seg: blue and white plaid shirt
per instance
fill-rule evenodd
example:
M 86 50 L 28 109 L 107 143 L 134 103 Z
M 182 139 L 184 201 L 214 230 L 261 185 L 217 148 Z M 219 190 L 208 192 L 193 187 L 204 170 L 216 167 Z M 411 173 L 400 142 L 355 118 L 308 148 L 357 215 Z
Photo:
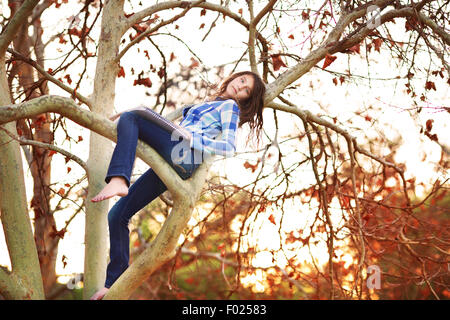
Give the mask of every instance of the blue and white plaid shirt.
M 234 155 L 236 148 L 236 132 L 239 121 L 239 108 L 236 102 L 232 99 L 226 99 L 218 98 L 214 101 L 201 103 L 185 107 L 183 110 L 183 118 L 179 125 L 189 130 L 192 134 L 192 138 L 190 143 L 190 147 L 210 155 L 221 155 L 226 157 Z M 215 138 L 222 133 L 220 140 Z

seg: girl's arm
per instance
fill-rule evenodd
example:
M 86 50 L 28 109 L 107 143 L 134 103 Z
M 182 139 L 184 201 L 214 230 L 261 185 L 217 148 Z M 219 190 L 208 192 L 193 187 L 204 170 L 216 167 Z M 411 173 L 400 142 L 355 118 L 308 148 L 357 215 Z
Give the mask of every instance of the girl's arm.
M 227 157 L 234 155 L 236 148 L 236 132 L 239 120 L 239 109 L 236 103 L 227 102 L 221 107 L 220 114 L 220 118 L 222 129 L 221 134 L 221 139 L 213 139 L 203 135 L 194 133 L 191 142 L 191 147 L 202 151 L 212 155 L 221 155 Z

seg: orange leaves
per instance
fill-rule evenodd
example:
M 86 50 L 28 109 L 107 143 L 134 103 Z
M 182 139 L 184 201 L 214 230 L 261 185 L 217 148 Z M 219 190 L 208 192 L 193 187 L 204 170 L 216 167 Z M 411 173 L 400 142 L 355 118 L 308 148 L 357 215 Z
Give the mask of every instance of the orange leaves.
M 327 25 L 322 21 L 320 21 L 319 28 L 319 29 L 324 30 L 322 29 L 327 27 Z
M 305 11 L 302 11 L 301 15 L 303 20 L 307 20 L 309 17 L 309 13 L 310 9 L 309 9 Z
M 90 29 L 86 27 L 85 27 L 81 30 L 80 30 L 76 28 L 72 28 L 68 30 L 68 34 L 74 36 L 81 38 L 85 36 L 85 35 L 89 33 Z
M 424 134 L 429 137 L 432 141 L 434 141 L 438 142 L 438 138 L 437 134 L 432 134 L 431 132 L 433 125 L 434 120 L 432 119 L 428 119 L 426 122 L 426 126 Z M 424 130 L 421 130 L 421 134 L 423 131 Z
M 345 78 L 344 76 L 340 76 L 339 80 L 340 82 L 341 85 L 344 81 L 345 83 Z M 333 83 L 337 86 L 338 84 L 338 80 L 336 77 L 332 79 Z
M 271 55 L 273 67 L 274 71 L 278 71 L 281 67 L 287 67 L 286 65 L 282 60 L 280 54 L 275 54 Z
M 58 38 L 59 38 L 59 42 L 60 44 L 64 44 L 68 42 L 64 39 L 64 38 L 62 34 L 60 34 Z
M 157 73 L 160 79 L 162 79 L 165 75 L 165 70 L 162 66 Z
M 437 70 L 430 72 L 435 76 L 439 75 L 442 79 L 444 78 L 444 74 L 443 71 L 445 71 L 444 67 L 443 67 L 439 70 Z
M 196 59 L 192 58 L 191 59 L 191 65 L 188 67 L 191 69 L 193 69 L 199 66 L 199 63 Z
M 441 293 L 448 299 L 450 299 L 450 291 L 446 289 Z
M 63 77 L 69 85 L 73 82 L 72 81 L 70 74 L 65 74 L 67 75 L 63 75 L 65 76 Z M 59 81 L 63 82 L 63 79 L 62 78 L 58 78 Z M 50 71 L 49 69 L 49 72 L 51 75 Z
M 406 18 L 405 25 L 405 27 L 406 31 L 410 31 L 413 30 L 418 27 L 422 27 L 424 25 L 414 17 L 413 16 L 411 17 Z
M 81 31 L 76 28 L 72 28 L 68 30 L 68 34 L 71 35 L 75 36 L 82 37 L 82 35 Z
M 258 164 L 257 162 L 255 165 L 250 164 L 247 160 L 244 164 L 244 168 L 249 169 L 253 172 L 251 173 L 255 172 L 256 168 L 257 170 Z
M 336 60 L 337 57 L 332 55 L 326 54 L 325 60 L 323 65 L 322 69 L 325 69 L 327 67 Z
M 268 219 L 272 224 L 276 225 L 275 219 L 272 213 L 268 218 Z
M 288 232 L 286 239 L 286 244 L 293 243 L 299 241 L 304 245 L 308 245 L 309 241 L 310 241 L 311 235 L 307 236 L 306 238 L 298 237 L 294 236 L 294 232 L 293 231 L 289 233 Z
M 125 79 L 125 72 L 123 67 L 121 65 L 117 76 L 120 77 L 124 77 Z
M 134 80 L 133 86 L 142 85 L 146 86 L 147 87 L 151 87 L 152 85 L 152 83 L 148 76 L 144 78 L 140 75 L 142 75 L 142 72 L 138 77 L 138 79 Z
M 196 283 L 198 282 L 196 278 L 192 277 L 189 277 L 185 279 L 185 282 L 191 285 Z
M 437 142 L 439 141 L 436 133 L 430 134 L 429 132 L 425 132 L 425 135 L 432 140 Z
M 372 121 L 372 117 L 368 116 L 370 115 L 365 115 L 364 117 L 365 121 L 370 122 Z
M 159 17 L 156 13 L 155 15 L 153 15 L 151 19 L 142 24 L 137 24 L 133 25 L 133 28 L 136 32 L 135 36 L 130 34 L 130 41 L 132 41 L 138 37 L 141 34 L 145 32 L 146 32 L 150 25 L 159 19 Z M 142 37 L 139 41 L 143 40 L 143 38 Z
M 69 74 L 65 75 L 64 77 L 68 83 L 70 85 L 72 82 L 72 80 Z
M 142 242 L 138 239 L 133 242 L 133 247 L 137 248 L 140 247 L 141 243 Z
M 425 88 L 426 90 L 430 90 L 432 89 L 436 91 L 436 87 L 434 82 L 430 81 L 427 81 L 425 84 Z
M 433 124 L 434 120 L 432 119 L 430 119 L 426 121 L 426 131 L 431 131 L 432 129 Z
M 225 257 L 226 252 L 225 247 L 225 243 L 222 242 L 217 248 L 220 252 L 220 256 L 223 257 Z
M 367 48 L 367 52 L 370 52 L 373 46 L 377 52 L 380 52 L 380 49 L 383 42 L 383 40 L 379 38 L 372 40 L 372 43 L 368 43 L 366 46 Z
M 374 39 L 372 43 L 373 43 L 376 51 L 380 52 L 380 48 L 383 41 L 382 39 L 378 38 L 376 39 Z

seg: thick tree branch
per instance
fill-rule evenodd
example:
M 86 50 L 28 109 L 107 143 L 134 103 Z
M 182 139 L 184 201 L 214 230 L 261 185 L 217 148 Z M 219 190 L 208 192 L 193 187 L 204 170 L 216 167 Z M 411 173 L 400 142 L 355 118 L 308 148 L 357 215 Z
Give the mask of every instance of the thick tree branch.
M 176 8 L 191 8 L 196 7 L 218 12 L 223 14 L 224 17 L 229 17 L 250 31 L 250 23 L 248 22 L 239 15 L 231 11 L 225 6 L 209 3 L 205 1 L 198 4 L 198 1 L 166 1 L 168 2 L 159 3 L 151 6 L 139 12 L 138 12 L 127 18 L 123 30 L 125 31 L 141 21 L 146 17 L 161 11 Z M 269 50 L 269 46 L 266 40 L 258 31 L 254 30 L 254 36 L 261 44 L 263 48 L 263 55 L 266 55 Z M 263 60 L 264 68 L 264 73 L 267 73 L 268 68 L 266 60 Z M 266 13 L 263 9 L 260 13 L 261 17 Z
M 134 14 L 127 19 L 127 29 L 132 27 L 135 24 L 140 22 L 146 17 L 156 13 L 164 10 L 176 8 L 197 7 L 219 12 L 241 23 L 245 20 L 240 17 L 239 15 L 235 14 L 223 6 L 210 3 L 205 1 L 201 3 L 195 4 L 199 1 L 167 1 L 165 2 L 159 3 L 151 6 L 141 11 Z
M 174 255 L 179 236 L 190 219 L 195 202 L 199 195 L 205 180 L 211 161 L 207 160 L 198 168 L 190 179 L 183 181 L 167 162 L 152 148 L 139 141 L 137 149 L 138 156 L 152 167 L 171 192 L 174 202 L 173 208 L 171 213 L 153 242 L 151 247 L 144 251 L 139 257 L 115 283 L 105 298 L 120 299 L 126 299 L 141 283 L 147 277 L 161 264 L 168 260 Z M 21 118 L 29 117 L 48 112 L 56 112 L 89 129 L 111 140 L 116 140 L 116 131 L 115 124 L 102 116 L 82 109 L 76 105 L 72 99 L 56 96 L 44 96 L 16 105 L 0 107 L 0 125 Z
M 186 181 L 190 184 L 191 194 L 175 199 L 173 207 L 169 215 L 155 239 L 151 243 L 126 270 L 113 285 L 103 299 L 105 300 L 126 299 L 156 270 L 170 259 L 176 255 L 176 248 L 180 235 L 183 231 L 190 220 L 195 203 L 202 189 L 212 159 L 209 159 L 196 170 L 192 178 Z
M 324 42 L 320 47 L 310 52 L 306 58 L 296 65 L 286 71 L 278 77 L 275 81 L 268 85 L 265 100 L 266 104 L 271 101 L 281 93 L 285 88 L 305 74 L 328 54 L 334 51 L 335 53 L 335 47 L 347 26 L 355 20 L 364 16 L 366 12 L 368 5 L 375 5 L 379 7 L 383 7 L 392 2 L 392 0 L 378 0 L 358 8 L 358 9 L 347 14 L 342 15 L 339 19 L 337 23 Z
M 0 107 L 0 124 L 2 124 L 19 119 L 32 117 L 47 112 L 54 112 L 62 115 L 68 118 L 82 126 L 91 130 L 113 141 L 116 141 L 116 126 L 113 122 L 98 114 L 80 108 L 72 99 L 58 96 L 44 96 L 16 105 Z M 145 162 L 151 166 L 172 193 L 174 197 L 182 197 L 192 192 L 189 185 L 179 177 L 170 165 L 155 151 L 150 147 L 141 141 L 138 141 L 137 154 Z
M 249 54 L 249 59 L 252 72 L 258 73 L 257 68 L 257 64 L 255 50 L 255 38 L 257 33 L 256 29 L 257 25 L 262 18 L 271 10 L 277 1 L 278 0 L 271 0 L 257 15 L 255 18 L 253 15 L 253 5 L 252 1 L 248 1 L 249 9 L 251 17 L 251 21 L 248 28 L 249 32 L 248 50 Z
M 356 44 L 360 42 L 369 34 L 374 31 L 370 27 L 364 26 L 357 32 L 350 37 L 343 39 L 340 41 L 334 42 L 332 48 L 329 49 L 329 53 L 340 52 L 351 47 Z M 394 9 L 387 12 L 380 17 L 380 25 L 399 17 L 417 17 L 417 11 L 413 8 L 409 7 L 405 7 L 400 9 Z M 450 46 L 450 37 L 447 33 L 442 39 Z M 441 37 L 443 36 L 438 33 Z
M 266 5 L 257 15 L 250 23 L 256 26 L 259 22 L 268 12 L 272 10 L 273 7 L 278 0 L 270 0 Z
M 421 22 L 425 24 L 431 29 L 444 41 L 446 45 L 450 46 L 450 34 L 444 30 L 444 29 L 437 25 L 435 21 L 434 21 L 424 14 L 416 11 L 411 8 L 409 8 L 408 13 L 412 16 L 417 15 Z
M 4 56 L 7 48 L 16 35 L 19 29 L 23 24 L 29 15 L 30 16 L 33 11 L 34 7 L 38 4 L 39 0 L 26 0 L 23 4 L 12 18 L 0 36 L 0 56 Z
M 11 272 L 2 266 L 0 266 L 0 293 L 4 298 L 9 300 L 22 298 L 23 299 L 30 299 L 30 293 L 19 277 L 15 273 Z

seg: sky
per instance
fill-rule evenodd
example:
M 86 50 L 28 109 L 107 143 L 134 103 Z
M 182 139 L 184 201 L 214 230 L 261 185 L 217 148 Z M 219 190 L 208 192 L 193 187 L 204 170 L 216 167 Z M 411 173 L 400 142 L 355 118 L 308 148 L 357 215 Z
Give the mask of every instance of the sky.
M 333 76 L 317 68 L 313 69 L 295 83 L 297 90 L 289 92 L 286 96 L 301 108 L 323 116 L 330 120 L 335 117 L 345 124 L 345 128 L 356 137 L 358 142 L 365 146 L 365 134 L 372 138 L 381 134 L 392 140 L 401 138 L 402 144 L 395 158 L 397 162 L 407 164 L 405 179 L 415 177 L 426 184 L 443 174 L 436 172 L 435 165 L 440 159 L 440 147 L 419 133 L 418 124 L 425 125 L 425 120 L 434 119 L 433 131 L 438 133 L 441 142 L 450 147 L 450 142 L 444 133 L 448 131 L 448 115 L 426 108 L 419 114 L 407 111 L 412 105 L 411 99 L 406 95 L 403 80 L 374 80 L 393 78 L 400 74 L 398 67 L 385 51 L 380 53 L 372 51 L 368 58 L 370 65 L 371 87 L 363 80 L 334 85 Z M 199 55 L 205 67 L 212 68 L 239 59 L 242 54 L 243 45 L 247 40 L 247 34 L 243 28 L 235 23 L 218 23 L 206 40 L 201 41 L 215 15 L 200 16 L 200 10 L 192 10 L 180 23 L 176 35 Z M 60 241 L 57 268 L 57 274 L 72 276 L 83 271 L 84 261 L 84 213 L 80 213 L 72 222 L 64 238 Z M 306 36 L 301 33 L 307 25 L 294 15 L 277 22 L 283 37 L 283 44 L 273 36 L 269 37 L 272 44 L 272 52 L 276 52 L 286 46 L 290 52 L 304 57 L 309 51 L 308 46 L 302 44 Z M 148 90 L 140 86 L 133 86 L 130 78 L 117 78 L 115 107 L 118 112 L 143 104 L 154 105 L 154 96 L 147 96 L 146 91 L 153 95 L 158 85 Z M 225 175 L 229 180 L 239 185 L 256 176 L 242 166 L 243 160 L 256 161 L 257 156 L 246 153 L 245 138 L 238 139 L 237 156 L 223 161 L 218 161 L 211 169 Z M 266 265 L 274 242 L 266 239 L 277 239 L 278 227 L 266 221 L 269 215 L 274 214 L 280 220 L 276 211 L 268 210 L 255 225 L 252 242 L 258 239 L 261 252 L 254 261 L 255 265 Z M 169 72 L 176 72 L 178 64 L 189 65 L 192 55 L 184 44 L 164 35 L 158 35 L 153 37 L 168 57 L 173 50 L 176 56 L 176 63 L 169 67 Z M 367 75 L 367 61 L 363 49 L 360 55 L 349 55 L 337 54 L 338 59 L 326 69 L 344 73 L 348 70 L 353 74 Z M 74 124 L 69 126 L 72 136 L 83 135 L 83 141 L 77 144 L 64 141 L 65 136 L 60 130 L 56 135 L 56 140 L 62 147 L 87 160 L 89 140 L 89 131 Z M 84 174 L 77 164 L 71 164 L 72 171 L 67 175 L 64 157 L 55 155 L 52 174 L 53 180 L 62 184 L 71 183 Z M 281 125 L 278 137 L 286 137 L 294 131 L 303 132 L 302 122 L 293 115 L 277 112 Z M 41 20 L 47 31 L 61 23 L 76 10 L 74 2 L 61 6 L 65 11 L 56 11 L 61 21 L 55 18 L 55 11 L 49 11 Z M 127 72 L 134 66 L 136 74 L 148 67 L 148 61 L 133 47 L 122 59 L 121 64 Z M 294 209 L 299 205 L 292 203 L 286 214 L 283 230 L 289 233 L 290 227 L 301 231 L 308 223 L 308 216 L 302 221 Z M 437 92 L 428 92 L 430 106 L 444 106 L 449 100 L 449 89 L 445 82 L 436 80 Z M 286 165 L 297 162 L 300 154 L 308 152 L 306 137 L 300 144 L 281 146 L 288 151 L 298 147 L 299 151 L 286 158 Z M 311 169 L 304 167 L 296 173 L 299 188 L 315 180 Z M 49 60 L 46 67 L 56 65 L 65 48 L 56 43 L 48 46 L 47 50 L 55 60 Z M 264 111 L 265 129 L 269 135 L 274 136 L 274 126 L 272 110 Z M 74 211 L 70 208 L 55 215 L 58 229 L 62 227 Z M 0 231 L 0 265 L 9 265 L 3 233 Z M 92 80 L 83 81 L 80 91 L 87 96 L 92 92 Z M 24 169 L 27 175 L 27 198 L 31 199 L 32 181 L 24 159 Z M 392 33 L 393 39 L 399 39 L 404 33 L 402 21 Z M 138 159 L 134 174 L 141 174 L 148 167 Z M 152 63 L 160 64 L 159 54 L 155 51 L 150 53 Z M 429 57 L 425 54 L 415 59 L 426 66 Z M 50 85 L 51 93 L 65 95 L 58 87 Z M 324 260 L 324 247 L 317 249 L 317 257 Z M 379 156 L 386 156 L 390 149 L 381 147 Z M 212 75 L 199 72 L 199 76 L 215 81 Z M 89 67 L 88 74 L 93 75 L 96 69 L 93 62 Z M 240 129 L 237 136 L 244 137 L 249 133 L 244 129 Z M 68 264 L 64 269 L 61 260 L 63 255 L 67 257 Z M 238 7 L 232 2 L 229 9 L 237 11 Z M 417 81 L 417 87 L 421 87 L 425 80 L 421 79 Z M 375 120 L 370 122 L 364 120 L 366 114 Z M 284 62 L 289 66 L 295 65 L 292 59 Z M 196 30 L 204 21 L 207 27 Z M 244 62 L 238 69 L 248 69 Z M 382 128 L 382 132 L 373 131 L 374 127 Z M 269 165 L 276 157 L 267 158 Z M 271 171 L 276 162 L 265 169 Z M 45 32 L 43 37 L 50 36 L 52 32 Z M 361 112 L 362 116 L 355 116 L 355 111 Z M 277 153 L 276 148 L 270 148 L 273 154 Z M 187 101 L 180 101 L 180 105 L 192 102 Z M 3 0 L 1 8 L 7 8 Z M 281 68 L 277 75 L 287 69 Z M 292 33 L 295 39 L 287 38 Z M 73 65 L 74 74 L 78 65 Z M 99 30 L 93 30 L 94 37 Z M 131 8 L 126 8 L 126 12 L 131 12 Z M 281 266 L 286 262 L 280 259 Z M 306 213 L 310 208 L 303 208 Z M 67 277 L 60 281 L 68 281 Z

